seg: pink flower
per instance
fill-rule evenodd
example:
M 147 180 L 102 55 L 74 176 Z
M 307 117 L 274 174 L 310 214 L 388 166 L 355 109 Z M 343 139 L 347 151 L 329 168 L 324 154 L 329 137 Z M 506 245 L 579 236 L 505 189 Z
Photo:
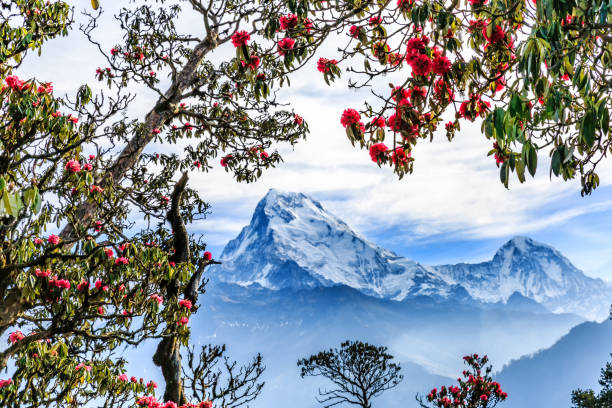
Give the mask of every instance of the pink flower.
M 295 114 L 294 117 L 294 123 L 300 126 L 303 124 L 303 118 L 297 114 Z
M 372 119 L 371 124 L 372 127 L 384 128 L 386 123 L 385 118 L 380 116 Z
M 103 192 L 103 188 L 99 186 L 95 185 L 92 185 L 90 188 L 90 193 L 99 193 Z M 100 221 L 100 225 L 102 224 Z
M 92 367 L 83 363 L 79 363 L 75 368 L 75 371 L 79 371 L 80 369 L 84 369 L 89 372 L 91 371 Z
M 203 256 L 205 260 L 210 260 L 212 259 L 212 255 L 211 252 L 207 251 L 205 252 L 204 252 Z
M 150 298 L 155 300 L 156 302 L 157 300 L 158 305 L 161 305 L 163 302 L 163 297 L 162 297 L 156 293 L 156 294 L 151 295 L 151 297 Z
M 157 384 L 153 381 L 149 381 L 146 386 L 148 388 L 157 388 Z
M 11 384 L 12 383 L 12 379 L 8 379 L 6 380 L 0 380 L 0 389 L 5 387 Z
M 212 402 L 210 401 L 204 401 L 199 404 L 198 408 L 212 408 Z
M 35 239 L 34 237 L 33 243 L 36 245 L 41 245 L 45 242 L 43 240 L 37 237 Z
M 372 145 L 369 150 L 370 158 L 371 156 L 372 161 L 377 162 L 381 157 L 383 155 L 388 151 L 388 149 L 386 145 L 382 143 L 378 143 Z
M 91 171 L 93 169 L 93 165 L 91 163 L 87 163 L 83 165 L 83 169 L 87 171 Z
M 291 38 L 287 37 L 282 39 L 277 43 L 278 48 L 278 52 L 281 56 L 285 56 L 288 52 L 294 48 L 295 42 L 296 41 Z
M 186 299 L 183 299 L 178 302 L 179 306 L 183 307 L 189 310 L 192 308 L 192 303 L 191 301 Z
M 157 128 L 156 128 L 152 130 L 152 133 L 155 134 L 160 134 L 161 132 L 161 130 Z
M 9 339 L 12 344 L 14 344 L 19 341 L 23 339 L 25 337 L 21 331 L 18 330 L 13 332 L 9 335 Z
M 189 320 L 187 317 L 180 317 L 182 318 L 176 323 L 181 326 L 182 324 L 183 326 L 188 324 Z
M 248 40 L 250 40 L 250 35 L 248 32 L 244 31 L 239 31 L 235 33 L 234 33 L 231 38 L 232 43 L 236 48 L 242 46 L 247 45 Z
M 103 307 L 101 306 L 100 305 L 97 309 L 98 314 L 103 315 L 104 315 L 105 312 Z
M 128 381 L 128 378 L 126 374 L 125 373 L 118 376 L 119 381 L 126 382 Z
M 260 158 L 263 162 L 264 161 L 269 158 L 269 154 L 265 151 L 260 153 Z
M 352 124 L 359 123 L 360 119 L 360 115 L 356 110 L 352 109 L 346 109 L 343 113 L 340 120 L 343 127 L 351 126 Z
M 136 377 L 134 376 L 133 375 L 130 379 L 131 382 L 133 383 L 137 383 L 138 381 Z
M 104 252 L 108 258 L 112 258 L 114 254 L 113 250 L 110 248 L 106 248 L 105 247 Z
M 369 20 L 368 24 L 372 27 L 374 27 L 380 25 L 382 22 L 382 18 L 379 16 L 372 16 Z
M 50 83 L 44 83 L 39 86 L 37 90 L 38 93 L 41 94 L 45 93 L 50 94 L 53 92 L 53 85 Z
M 44 270 L 46 271 L 41 271 L 41 270 L 37 268 L 35 271 L 36 276 L 38 277 L 42 277 L 46 278 L 50 276 L 51 275 L 51 271 L 50 269 Z
M 71 171 L 72 173 L 76 173 L 80 171 L 81 169 L 80 163 L 76 160 L 74 159 L 72 159 L 68 161 L 65 166 L 65 169 Z
M 60 240 L 60 237 L 56 235 L 52 234 L 48 237 L 48 242 L 52 244 L 52 245 L 56 245 L 59 244 Z
M 15 91 L 21 91 L 24 87 L 24 83 L 17 76 L 13 75 L 11 76 L 6 77 L 5 81 L 7 85 Z

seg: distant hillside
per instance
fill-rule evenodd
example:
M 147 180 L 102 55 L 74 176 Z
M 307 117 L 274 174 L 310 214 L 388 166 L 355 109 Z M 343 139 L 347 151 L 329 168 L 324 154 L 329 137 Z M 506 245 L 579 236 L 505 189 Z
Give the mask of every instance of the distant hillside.
M 611 359 L 612 347 L 612 321 L 608 320 L 602 323 L 585 322 L 575 327 L 550 348 L 537 353 L 529 357 L 524 357 L 509 364 L 497 377 L 510 397 L 503 406 L 509 408 L 571 407 L 571 390 L 578 388 L 591 388 L 599 390 L 598 380 L 601 368 Z

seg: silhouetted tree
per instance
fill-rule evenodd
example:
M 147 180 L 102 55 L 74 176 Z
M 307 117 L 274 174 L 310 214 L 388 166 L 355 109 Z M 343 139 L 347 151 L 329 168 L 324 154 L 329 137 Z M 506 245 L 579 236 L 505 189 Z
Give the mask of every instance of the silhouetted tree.
M 608 362 L 605 367 L 601 371 L 601 375 L 599 383 L 602 387 L 602 389 L 597 396 L 592 389 L 585 390 L 577 389 L 572 392 L 572 403 L 574 408 L 607 408 L 612 407 L 612 363 Z
M 376 346 L 358 341 L 346 341 L 341 344 L 340 350 L 334 349 L 323 351 L 304 359 L 299 360 L 297 364 L 301 369 L 301 377 L 310 376 L 324 376 L 333 382 L 335 387 L 329 390 L 319 390 L 320 398 L 316 399 L 327 408 L 344 403 L 360 406 L 364 408 L 370 408 L 372 399 L 380 395 L 385 391 L 398 385 L 404 377 L 399 373 L 401 368 L 399 364 L 391 363 L 393 356 L 387 353 L 387 348 L 383 346 Z

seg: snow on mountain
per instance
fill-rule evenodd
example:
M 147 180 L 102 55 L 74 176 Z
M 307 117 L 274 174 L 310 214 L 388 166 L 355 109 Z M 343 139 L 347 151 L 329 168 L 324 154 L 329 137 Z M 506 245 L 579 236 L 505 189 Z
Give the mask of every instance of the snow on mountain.
M 612 289 L 601 280 L 589 278 L 576 268 L 560 253 L 553 248 L 524 237 L 516 237 L 501 247 L 491 261 L 478 264 L 427 266 L 397 255 L 366 240 L 350 228 L 346 223 L 327 211 L 316 201 L 300 193 L 285 193 L 272 189 L 258 204 L 249 225 L 245 227 L 236 238 L 228 243 L 221 256 L 223 264 L 215 269 L 216 279 L 245 286 L 256 284 L 269 289 L 293 288 L 298 289 L 344 285 L 357 289 L 365 294 L 399 301 L 419 295 L 443 298 L 455 297 L 472 298 L 477 302 L 506 302 L 515 292 L 542 304 L 552 311 L 576 313 L 591 319 L 605 317 L 612 297 Z

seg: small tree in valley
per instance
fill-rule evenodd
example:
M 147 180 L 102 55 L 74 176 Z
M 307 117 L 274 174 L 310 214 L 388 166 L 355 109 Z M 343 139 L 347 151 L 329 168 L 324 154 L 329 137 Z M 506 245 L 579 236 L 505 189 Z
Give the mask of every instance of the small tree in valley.
M 387 353 L 387 348 L 383 346 L 376 346 L 358 341 L 347 341 L 342 343 L 340 349 L 330 349 L 300 360 L 296 363 L 301 369 L 301 376 L 321 376 L 330 380 L 335 386 L 329 390 L 319 390 L 319 396 L 318 400 L 325 408 L 345 403 L 365 408 L 370 408 L 372 399 L 379 396 L 385 391 L 398 385 L 404 377 L 400 373 L 401 365 L 391 362 L 393 356 Z

